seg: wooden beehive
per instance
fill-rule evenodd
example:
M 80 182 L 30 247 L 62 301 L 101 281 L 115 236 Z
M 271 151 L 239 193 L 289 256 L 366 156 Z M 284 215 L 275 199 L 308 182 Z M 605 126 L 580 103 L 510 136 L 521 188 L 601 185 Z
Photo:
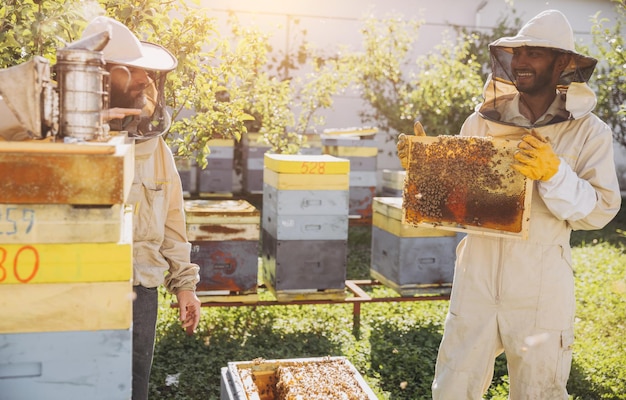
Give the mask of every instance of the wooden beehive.
M 186 200 L 185 205 L 188 238 L 192 245 L 191 261 L 198 264 L 200 268 L 200 280 L 197 286 L 198 295 L 236 294 L 244 295 L 251 295 L 256 293 L 258 282 L 258 248 L 260 237 L 260 211 L 245 200 L 199 200 Z
M 517 148 L 517 141 L 484 137 L 441 136 L 436 137 L 418 136 L 409 136 L 407 178 L 404 185 L 403 198 L 404 210 L 403 223 L 421 226 L 427 226 L 471 233 L 521 238 L 526 239 L 528 230 L 532 189 L 532 180 L 526 178 L 511 167 L 514 160 L 513 155 Z
M 114 136 L 109 141 L 80 144 L 69 144 L 46 141 L 0 142 L 0 174 L 3 186 L 0 192 L 0 203 L 11 204 L 63 204 L 86 205 L 111 205 L 124 203 L 132 185 L 134 169 L 134 146 L 123 136 Z
M 377 400 L 376 396 L 353 365 L 344 357 L 323 357 L 319 358 L 311 358 L 276 360 L 264 360 L 260 359 L 246 362 L 229 362 L 227 367 L 222 368 L 221 400 L 280 400 L 290 398 L 323 398 L 334 399 L 342 397 L 361 400 Z

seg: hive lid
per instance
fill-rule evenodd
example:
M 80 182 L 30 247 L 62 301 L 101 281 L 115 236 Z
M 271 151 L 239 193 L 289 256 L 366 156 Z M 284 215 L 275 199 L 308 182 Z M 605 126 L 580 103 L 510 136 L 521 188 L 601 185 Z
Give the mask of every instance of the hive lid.
M 514 161 L 513 154 L 517 148 L 517 141 L 485 137 L 440 136 L 436 137 L 420 136 L 409 136 L 409 157 L 407 173 L 403 191 L 403 223 L 419 226 L 427 226 L 464 232 L 526 239 L 530 217 L 530 207 L 532 191 L 532 181 L 513 169 L 511 165 Z
M 319 155 L 302 155 L 280 154 L 264 153 L 264 166 L 269 169 L 280 173 L 314 175 L 325 175 L 348 174 L 350 170 L 350 164 L 349 160 L 325 154 Z
M 195 200 L 185 200 L 185 206 L 186 220 L 187 224 L 196 223 L 222 223 L 226 222 L 249 223 L 258 223 L 260 218 L 260 211 L 245 200 L 214 200 L 199 199 Z

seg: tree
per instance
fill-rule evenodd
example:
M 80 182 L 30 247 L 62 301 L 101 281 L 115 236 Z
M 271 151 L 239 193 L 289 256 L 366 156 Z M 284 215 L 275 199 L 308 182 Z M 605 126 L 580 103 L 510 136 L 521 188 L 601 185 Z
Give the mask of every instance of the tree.
M 429 135 L 449 134 L 457 134 L 464 120 L 478 103 L 482 83 L 479 73 L 480 67 L 474 55 L 469 52 L 469 43 L 462 40 L 446 41 L 433 52 L 424 56 L 413 55 L 413 44 L 417 40 L 421 21 L 408 20 L 396 14 L 382 19 L 369 18 L 365 20 L 362 31 L 364 52 L 351 55 L 348 59 L 356 73 L 355 84 L 370 109 L 362 112 L 361 116 L 364 122 L 373 122 L 383 131 L 388 133 L 388 140 L 395 140 L 396 133 L 412 133 L 414 121 L 418 118 Z
M 257 29 L 241 27 L 233 16 L 228 20 L 232 31 L 226 36 L 218 31 L 216 19 L 208 17 L 206 11 L 198 7 L 196 1 L 142 0 L 95 0 L 79 2 L 70 0 L 8 0 L 0 8 L 1 25 L 0 42 L 0 67 L 7 67 L 26 61 L 35 55 L 42 55 L 55 64 L 56 49 L 79 38 L 84 27 L 91 18 L 101 14 L 111 16 L 124 24 L 142 39 L 161 44 L 173 53 L 179 61 L 177 69 L 168 74 L 166 85 L 166 98 L 175 121 L 165 138 L 181 158 L 195 156 L 199 165 L 205 167 L 210 153 L 208 142 L 215 137 L 233 138 L 238 140 L 251 128 L 259 129 L 265 141 L 277 152 L 295 153 L 303 143 L 302 133 L 324 122 L 316 114 L 320 109 L 332 107 L 332 95 L 345 88 L 345 80 L 337 76 L 336 69 L 319 67 L 321 57 L 308 47 L 304 39 L 293 52 L 289 49 L 283 54 L 276 54 L 270 47 L 266 36 Z M 292 74 L 307 62 L 312 72 L 308 74 Z
M 611 21 L 597 13 L 592 19 L 593 24 L 592 31 L 593 42 L 597 51 L 595 57 L 599 60 L 595 76 L 591 82 L 595 89 L 598 101 L 596 113 L 612 128 L 614 139 L 620 144 L 626 148 L 626 53 L 624 37 L 621 32 L 626 20 L 626 0 L 612 0 L 615 4 L 614 24 L 612 28 L 605 26 Z

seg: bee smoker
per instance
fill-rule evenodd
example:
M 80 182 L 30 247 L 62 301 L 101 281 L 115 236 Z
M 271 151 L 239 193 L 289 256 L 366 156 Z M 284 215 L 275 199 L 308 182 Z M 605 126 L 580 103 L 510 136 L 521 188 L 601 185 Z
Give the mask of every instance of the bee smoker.
M 104 68 L 105 63 L 102 51 L 110 39 L 110 33 L 105 31 L 72 43 L 64 48 L 57 50 L 57 60 L 54 70 L 56 74 L 57 88 L 59 99 L 59 136 L 65 138 L 73 138 L 79 141 L 106 139 L 108 132 L 102 119 L 102 111 L 108 107 L 108 74 Z

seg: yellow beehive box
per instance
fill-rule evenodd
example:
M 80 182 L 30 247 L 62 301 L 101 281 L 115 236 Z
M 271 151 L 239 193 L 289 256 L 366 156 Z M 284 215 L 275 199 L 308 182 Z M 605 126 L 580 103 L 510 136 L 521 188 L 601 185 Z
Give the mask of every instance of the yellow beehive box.
M 47 284 L 17 284 L 3 285 L 0 289 L 0 334 L 10 333 L 77 331 L 104 330 L 123 330 L 130 329 L 132 318 L 132 300 L 133 290 L 131 281 L 114 282 Z
M 41 244 L 0 244 L 0 254 L 4 255 L 4 268 L 0 268 L 0 292 L 12 284 L 28 284 L 21 287 L 31 286 L 35 284 L 56 283 L 127 281 L 132 278 L 132 247 L 130 242 L 124 244 L 116 243 Z
M 276 172 L 264 167 L 263 174 L 263 182 L 269 185 L 280 190 L 349 190 L 349 174 L 340 175 L 338 174 L 316 175 L 310 174 L 289 174 Z
M 510 237 L 526 239 L 528 231 L 532 190 L 532 181 L 513 169 L 510 165 L 515 161 L 513 155 L 517 148 L 517 141 L 484 137 L 441 136 L 436 137 L 420 136 L 409 136 L 408 165 L 403 194 L 403 222 L 414 225 L 427 226 L 470 233 Z
M 345 146 L 339 146 L 323 145 L 323 153 L 339 157 L 376 157 L 378 154 L 378 148 L 374 147 Z
M 126 228 L 132 226 L 132 213 L 130 208 L 121 204 L 98 206 L 90 206 L 63 204 L 0 204 L 0 243 L 115 243 L 124 240 L 125 235 L 132 235 L 132 232 L 125 232 Z
M 259 210 L 245 200 L 212 200 L 201 199 L 185 201 L 185 207 L 188 239 L 192 241 L 247 240 L 259 241 L 261 219 Z
M 455 232 L 427 227 L 420 227 L 402 223 L 402 197 L 374 197 L 372 205 L 373 211 L 373 225 L 378 227 L 398 237 L 429 237 L 456 236 Z
M 264 153 L 264 167 L 275 172 L 285 174 L 314 175 L 339 175 L 348 174 L 350 170 L 350 164 L 349 160 L 344 159 L 328 155 L 298 155 L 276 154 Z

